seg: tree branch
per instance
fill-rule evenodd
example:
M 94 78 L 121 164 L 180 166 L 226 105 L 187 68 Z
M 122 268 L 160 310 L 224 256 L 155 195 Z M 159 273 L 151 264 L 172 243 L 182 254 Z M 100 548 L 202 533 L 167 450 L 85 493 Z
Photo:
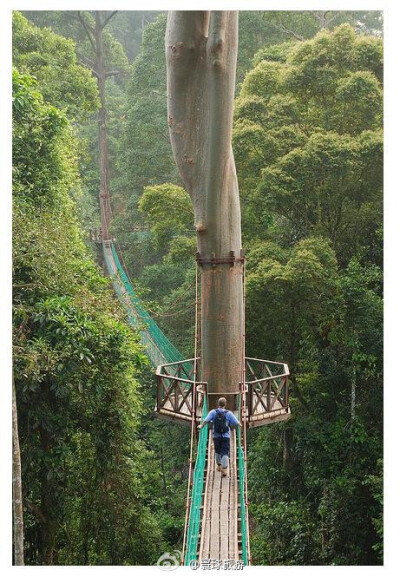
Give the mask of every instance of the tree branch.
M 313 12 L 316 22 L 320 29 L 327 28 L 328 28 L 333 21 L 339 16 L 340 12 L 337 11 L 332 14 L 334 15 L 329 18 L 328 17 L 330 11 L 315 11 Z
M 106 28 L 105 27 L 112 18 L 117 14 L 118 10 L 117 10 L 115 11 L 114 11 L 106 18 L 104 22 L 101 26 L 102 29 Z
M 300 41 L 304 41 L 306 39 L 305 38 L 291 30 L 287 28 L 286 27 L 285 25 L 280 22 L 281 23 L 277 24 L 272 23 L 273 27 L 287 35 L 292 36 L 296 39 Z
M 326 25 L 327 27 L 330 26 L 331 23 L 339 16 L 339 12 L 335 12 L 333 16 L 326 22 Z
M 94 69 L 95 65 L 95 64 L 92 60 L 88 58 L 83 54 L 81 52 L 77 51 L 77 54 L 84 64 L 88 66 L 89 68 Z
M 95 53 L 97 52 L 95 43 L 93 37 L 93 33 L 88 24 L 87 24 L 82 16 L 82 14 L 79 10 L 78 15 L 79 19 L 84 28 L 84 29 L 92 47 Z
M 47 520 L 45 516 L 38 506 L 28 499 L 24 499 L 28 507 L 34 515 L 41 523 L 46 524 Z
M 108 71 L 105 73 L 106 77 L 115 76 L 123 73 L 123 71 L 115 70 L 113 71 Z

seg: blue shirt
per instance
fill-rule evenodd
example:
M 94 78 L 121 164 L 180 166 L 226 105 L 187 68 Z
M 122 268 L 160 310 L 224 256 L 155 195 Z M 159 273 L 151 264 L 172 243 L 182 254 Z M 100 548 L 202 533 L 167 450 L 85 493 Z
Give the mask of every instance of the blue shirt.
M 231 426 L 235 426 L 239 425 L 239 422 L 235 416 L 231 411 L 224 409 L 218 409 L 219 411 L 223 410 L 229 425 Z M 213 422 L 216 416 L 217 412 L 214 408 L 209 413 L 203 422 Z M 217 437 L 230 438 L 230 427 L 227 432 L 218 434 L 213 433 L 213 437 Z

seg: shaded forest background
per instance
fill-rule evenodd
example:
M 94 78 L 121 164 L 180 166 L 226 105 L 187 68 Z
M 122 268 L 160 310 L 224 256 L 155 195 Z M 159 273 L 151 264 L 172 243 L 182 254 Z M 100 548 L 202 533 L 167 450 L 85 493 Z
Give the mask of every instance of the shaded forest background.
M 243 240 L 247 258 L 247 355 L 288 362 L 290 368 L 292 420 L 248 433 L 251 548 L 254 565 L 374 565 L 383 563 L 382 368 L 382 20 L 379 12 L 240 12 L 238 62 L 233 144 L 241 193 Z M 25 530 L 25 563 L 30 564 L 154 564 L 162 553 L 182 547 L 189 437 L 186 429 L 154 419 L 155 382 L 144 351 L 113 295 L 88 231 L 99 226 L 98 112 L 100 95 L 90 66 L 95 54 L 84 28 L 94 26 L 94 13 L 38 12 L 13 13 L 13 160 L 14 200 L 13 213 L 14 371 L 19 421 Z M 195 247 L 192 206 L 173 162 L 167 127 L 164 44 L 165 12 L 117 12 L 103 29 L 107 71 L 106 93 L 113 236 L 117 238 L 128 271 L 155 320 L 184 355 L 193 356 Z

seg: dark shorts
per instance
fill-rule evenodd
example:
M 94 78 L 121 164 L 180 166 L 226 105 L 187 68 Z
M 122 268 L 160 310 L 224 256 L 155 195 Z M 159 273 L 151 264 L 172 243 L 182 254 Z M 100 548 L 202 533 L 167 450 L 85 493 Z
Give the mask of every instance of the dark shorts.
M 218 437 L 214 437 L 214 441 L 215 453 L 217 453 L 222 456 L 227 455 L 225 456 L 229 456 L 230 448 L 230 438 Z

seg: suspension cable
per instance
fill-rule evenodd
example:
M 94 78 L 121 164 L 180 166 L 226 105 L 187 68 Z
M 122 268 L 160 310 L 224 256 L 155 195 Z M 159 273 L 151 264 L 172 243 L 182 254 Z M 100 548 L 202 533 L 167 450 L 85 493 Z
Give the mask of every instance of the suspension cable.
M 188 528 L 191 494 L 193 470 L 193 454 L 194 440 L 196 428 L 197 393 L 196 387 L 197 375 L 197 361 L 198 339 L 198 266 L 196 262 L 195 289 L 195 323 L 194 346 L 193 384 L 192 387 L 192 409 L 191 432 L 189 466 L 189 474 L 187 490 L 184 535 L 182 551 L 182 563 L 184 562 Z
M 192 285 L 188 285 L 186 289 L 179 295 L 177 297 L 173 302 L 169 304 L 165 312 L 162 313 L 151 310 L 147 305 L 146 310 L 150 313 L 152 317 L 156 317 L 158 318 L 163 317 L 167 317 L 178 316 L 185 312 L 191 308 L 192 304 L 176 313 L 168 313 L 168 311 L 174 308 L 192 288 Z M 119 254 L 121 258 L 124 269 L 129 282 L 133 285 L 133 283 L 129 273 L 129 271 L 124 260 L 123 252 L 117 239 L 115 237 L 114 244 L 117 244 Z M 197 264 L 196 266 L 196 276 L 197 274 Z
M 129 271 L 124 260 L 123 252 L 122 251 L 119 243 L 117 239 L 118 238 L 115 238 L 114 243 L 115 244 L 118 246 L 118 251 L 121 257 L 122 262 L 125 272 L 126 275 L 130 283 L 133 284 L 129 274 Z
M 245 540 L 242 545 L 246 553 L 247 562 L 250 561 L 249 534 L 248 527 L 248 509 L 247 486 L 247 401 L 246 378 L 246 363 L 245 338 L 246 328 L 245 313 L 246 309 L 245 288 L 245 260 L 243 257 L 242 274 L 242 301 L 243 305 L 242 324 L 242 337 L 241 341 L 242 347 L 241 368 L 242 378 L 241 389 L 240 418 L 242 426 L 241 445 L 240 450 L 242 451 L 244 464 L 242 473 L 243 477 L 242 481 L 243 483 L 243 507 L 241 513 L 243 526 L 247 527 L 246 532 L 242 531 Z
M 242 276 L 242 289 L 243 293 L 242 297 L 243 301 L 243 314 L 242 345 L 242 408 L 243 430 L 243 444 L 244 458 L 246 469 L 247 471 L 247 436 L 246 432 L 247 418 L 247 405 L 246 398 L 247 400 L 246 382 L 246 360 L 245 356 L 246 352 L 245 348 L 246 332 L 246 301 L 245 292 L 246 288 L 245 283 L 245 259 L 243 259 Z M 247 479 L 247 473 L 246 476 Z
M 243 436 L 244 468 L 244 496 L 246 508 L 246 524 L 247 528 L 246 535 L 246 543 L 244 545 L 247 549 L 248 564 L 252 562 L 251 561 L 249 527 L 248 514 L 248 495 L 247 472 L 247 425 L 248 421 L 247 408 L 246 372 L 245 342 L 246 330 L 246 260 L 244 257 L 243 264 L 243 342 Z M 249 402 L 252 402 L 251 398 Z

